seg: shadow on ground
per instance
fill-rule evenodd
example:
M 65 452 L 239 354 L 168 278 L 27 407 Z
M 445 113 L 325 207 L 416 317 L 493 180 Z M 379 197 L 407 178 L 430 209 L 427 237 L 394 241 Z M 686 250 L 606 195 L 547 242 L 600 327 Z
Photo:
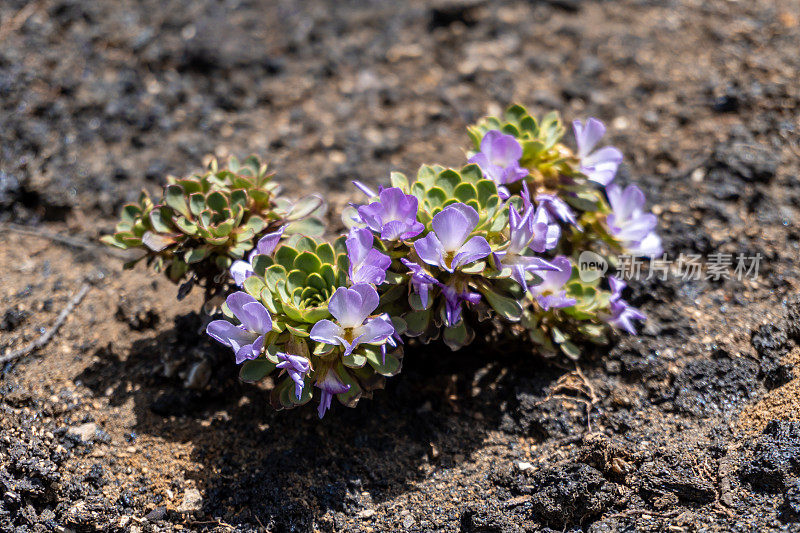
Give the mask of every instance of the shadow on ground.
M 362 399 L 356 409 L 348 409 L 334 402 L 334 407 L 320 422 L 316 414 L 316 401 L 294 411 L 273 411 L 267 388 L 239 382 L 228 351 L 195 334 L 200 323 L 196 314 L 178 316 L 174 328 L 153 338 L 133 343 L 126 355 L 103 349 L 97 351 L 98 361 L 75 378 L 99 395 L 112 388 L 111 403 L 117 406 L 133 398 L 136 418 L 135 432 L 193 444 L 192 460 L 204 466 L 194 477 L 204 497 L 203 513 L 233 524 L 262 524 L 268 528 L 308 530 L 316 518 L 329 510 L 352 513 L 394 497 L 435 468 L 449 468 L 469 458 L 492 430 L 515 424 L 507 412 L 521 386 L 538 398 L 568 371 L 529 354 L 509 353 L 500 360 L 488 361 L 480 347 L 454 352 L 439 344 L 407 346 L 402 374 L 387 381 L 387 390 L 376 391 L 374 399 Z M 199 390 L 186 388 L 185 373 L 174 368 L 192 366 L 201 357 L 208 361 L 209 380 Z M 542 428 L 563 425 L 564 410 L 544 411 Z

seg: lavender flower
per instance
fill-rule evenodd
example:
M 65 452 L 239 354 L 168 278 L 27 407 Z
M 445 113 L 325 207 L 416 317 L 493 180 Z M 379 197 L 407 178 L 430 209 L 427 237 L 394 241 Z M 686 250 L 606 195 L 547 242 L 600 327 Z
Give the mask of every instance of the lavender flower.
M 463 203 L 456 203 L 448 206 L 434 216 L 432 222 L 433 231 L 414 243 L 414 248 L 420 258 L 426 263 L 453 272 L 460 267 L 486 257 L 491 253 L 491 249 L 485 238 L 481 236 L 475 236 L 468 240 L 469 235 L 475 228 L 479 220 L 479 215 L 475 209 Z
M 285 369 L 289 376 L 295 383 L 295 394 L 299 401 L 304 385 L 304 379 L 306 374 L 310 371 L 311 367 L 309 360 L 302 356 L 280 352 L 279 351 L 276 355 L 279 360 L 279 364 L 276 364 L 276 368 Z
M 544 280 L 539 284 L 529 288 L 539 304 L 544 310 L 548 310 L 552 308 L 558 308 L 569 307 L 575 304 L 577 300 L 566 296 L 566 292 L 563 288 L 566 282 L 570 279 L 572 272 L 572 266 L 569 259 L 564 256 L 559 256 L 550 261 L 558 270 L 544 272 L 538 275 Z
M 423 310 L 428 308 L 430 304 L 429 297 L 430 290 L 435 286 L 441 286 L 440 282 L 426 272 L 423 266 L 404 258 L 399 259 L 405 266 L 409 268 L 411 276 L 411 282 L 414 293 L 418 295 L 422 304 L 417 306 L 413 299 L 409 298 L 410 303 L 412 307 L 418 310 Z
M 410 269 L 412 287 L 422 303 L 420 307 L 413 299 L 409 299 L 412 307 L 418 310 L 427 309 L 430 305 L 429 292 L 434 286 L 440 288 L 445 298 L 445 317 L 447 326 L 452 326 L 458 323 L 461 317 L 462 305 L 465 301 L 472 304 L 477 304 L 481 298 L 481 294 L 470 292 L 465 288 L 459 289 L 454 286 L 442 283 L 425 271 L 424 267 L 402 257 L 401 262 Z
M 543 208 L 554 218 L 573 225 L 580 229 L 575 214 L 566 202 L 554 194 L 541 193 L 536 196 L 535 201 Z
M 242 287 L 246 279 L 254 274 L 253 265 L 253 261 L 257 255 L 271 255 L 279 242 L 286 226 L 282 226 L 279 230 L 265 235 L 259 239 L 255 247 L 250 253 L 247 261 L 241 260 L 235 261 L 230 268 L 230 273 L 236 285 Z
M 481 296 L 479 293 L 474 293 L 464 289 L 460 290 L 450 285 L 445 285 L 441 285 L 443 295 L 445 296 L 445 318 L 447 327 L 455 326 L 461 320 L 462 302 L 467 302 L 474 305 L 480 302 Z
M 246 293 L 239 291 L 228 296 L 226 302 L 228 307 L 241 324 L 237 326 L 225 320 L 216 320 L 207 325 L 206 333 L 219 342 L 232 348 L 236 355 L 236 363 L 240 364 L 246 360 L 256 359 L 260 354 L 263 348 L 265 335 L 272 330 L 272 320 L 266 308 L 253 297 Z
M 585 126 L 578 120 L 574 121 L 573 125 L 578 151 L 578 156 L 580 160 L 580 171 L 587 176 L 590 180 L 605 186 L 612 181 L 623 158 L 622 154 L 617 148 L 609 146 L 591 152 L 604 134 L 606 129 L 602 122 L 594 118 L 589 118 Z
M 352 181 L 353 185 L 357 188 L 369 198 L 372 198 L 378 196 L 376 193 L 365 184 L 357 180 Z
M 612 292 L 610 299 L 610 314 L 603 317 L 609 324 L 618 329 L 622 329 L 633 335 L 637 333 L 635 327 L 632 322 L 634 320 L 646 320 L 646 316 L 639 310 L 631 306 L 625 301 L 621 299 L 621 294 L 626 285 L 623 281 L 613 276 L 609 276 L 609 281 Z
M 657 217 L 651 213 L 645 213 L 643 209 L 645 205 L 645 197 L 642 191 L 635 185 L 630 185 L 622 191 L 618 185 L 609 185 L 606 190 L 610 205 L 613 212 L 607 216 L 606 221 L 609 233 L 620 242 L 623 248 L 631 254 L 653 256 L 662 254 L 661 240 L 654 230 L 657 225 Z
M 514 136 L 505 134 L 497 130 L 491 130 L 484 135 L 480 147 L 481 151 L 470 158 L 468 162 L 477 164 L 481 169 L 484 175 L 495 182 L 499 186 L 515 182 L 527 176 L 530 172 L 520 166 L 519 161 L 523 153 L 522 147 Z
M 556 270 L 555 266 L 540 258 L 526 255 L 528 250 L 541 253 L 553 248 L 557 245 L 560 234 L 560 229 L 558 225 L 552 223 L 548 214 L 542 207 L 534 210 L 529 198 L 527 186 L 523 184 L 523 214 L 519 213 L 513 205 L 509 207 L 509 225 L 510 235 L 508 248 L 501 251 L 495 252 L 495 258 L 501 269 L 510 268 L 512 272 L 512 278 L 522 286 L 526 288 L 525 277 L 526 272 L 542 270 Z
M 333 368 L 328 368 L 327 372 L 319 376 L 316 385 L 321 391 L 320 403 L 318 409 L 318 415 L 321 420 L 324 416 L 325 412 L 329 409 L 334 395 L 346 392 L 351 388 L 349 384 L 343 383 L 336 372 Z
M 367 229 L 352 228 L 346 242 L 349 264 L 349 276 L 352 284 L 367 283 L 379 285 L 385 281 L 386 271 L 391 263 L 391 259 L 386 255 L 373 248 L 374 236 L 372 232 Z
M 376 289 L 371 285 L 364 283 L 355 285 L 351 288 L 339 287 L 328 302 L 328 310 L 336 319 L 338 323 L 325 319 L 319 321 L 311 328 L 310 335 L 312 340 L 332 345 L 339 345 L 343 347 L 345 356 L 350 355 L 359 344 L 381 344 L 394 333 L 394 328 L 390 321 L 383 317 L 367 318 L 378 307 L 379 299 Z
M 381 201 L 358 207 L 358 212 L 365 224 L 373 231 L 380 234 L 380 239 L 385 240 L 410 239 L 418 235 L 424 230 L 424 225 L 417 220 L 418 201 L 415 196 L 406 194 L 399 188 L 393 187 L 381 190 L 379 197 Z

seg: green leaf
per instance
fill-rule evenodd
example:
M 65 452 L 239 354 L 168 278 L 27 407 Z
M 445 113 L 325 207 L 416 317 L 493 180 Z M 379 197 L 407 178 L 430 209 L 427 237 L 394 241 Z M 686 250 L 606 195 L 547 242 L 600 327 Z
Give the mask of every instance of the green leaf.
M 406 336 L 414 337 L 421 335 L 427 330 L 430 324 L 432 316 L 432 308 L 409 312 L 402 316 L 406 322 L 407 326 Z
M 319 273 L 325 281 L 327 286 L 334 286 L 336 283 L 336 274 L 334 268 L 329 264 L 323 264 L 320 269 Z
M 494 291 L 488 287 L 479 288 L 479 290 L 484 296 L 491 307 L 501 316 L 507 320 L 515 322 L 521 318 L 523 309 L 518 300 L 510 297 L 504 296 Z
M 318 245 L 316 249 L 316 255 L 322 263 L 335 264 L 335 254 L 333 248 L 330 244 L 326 242 Z
M 487 206 L 490 198 L 497 195 L 497 188 L 494 182 L 490 180 L 481 180 L 477 182 L 475 187 L 477 191 L 478 201 L 481 207 Z
M 323 198 L 318 195 L 310 195 L 301 199 L 295 203 L 286 219 L 288 221 L 294 221 L 304 219 L 323 206 L 324 202 Z
M 287 288 L 290 292 L 294 292 L 294 290 L 299 288 L 301 289 L 305 287 L 307 277 L 306 273 L 300 270 L 293 270 L 288 273 L 287 280 Z
M 388 377 L 393 376 L 399 373 L 401 369 L 401 360 L 388 352 L 385 356 L 385 360 L 379 347 L 369 346 L 363 350 L 367 361 L 377 373 Z
M 473 184 L 473 185 L 484 178 L 483 174 L 480 168 L 477 164 L 471 163 L 473 164 L 468 164 L 462 168 L 461 173 L 462 182 L 467 182 Z
M 300 254 L 295 258 L 294 267 L 303 271 L 308 274 L 319 272 L 322 265 L 322 263 L 315 253 L 307 251 Z
M 165 201 L 167 205 L 185 217 L 190 218 L 191 214 L 186 199 L 184 191 L 179 185 L 167 185 L 165 192 Z
M 335 370 L 341 381 L 350 387 L 347 391 L 336 395 L 337 399 L 344 405 L 350 407 L 354 407 L 360 398 L 363 392 L 361 386 L 357 380 L 351 376 L 350 372 L 340 363 L 337 366 Z
M 281 264 L 276 264 L 268 267 L 265 272 L 264 276 L 267 287 L 269 287 L 270 291 L 275 292 L 279 281 L 285 281 L 287 274 L 286 270 Z
M 443 334 L 443 341 L 454 351 L 458 350 L 471 342 L 471 333 L 462 319 L 459 323 L 452 327 L 445 328 Z
M 315 252 L 317 245 L 315 240 L 305 236 L 298 239 L 294 244 L 295 248 L 300 252 Z
M 252 230 L 254 234 L 258 234 L 262 232 L 268 224 L 264 220 L 259 217 L 255 216 L 250 216 L 243 228 L 247 230 Z
M 187 264 L 191 264 L 199 262 L 203 260 L 210 253 L 210 248 L 206 246 L 202 246 L 195 248 L 191 249 L 185 252 L 184 256 L 184 260 Z
M 454 190 L 453 197 L 460 202 L 465 203 L 471 200 L 478 200 L 478 193 L 474 185 L 470 183 L 460 183 Z
M 287 245 L 282 245 L 276 250 L 274 257 L 276 263 L 283 266 L 287 271 L 293 268 L 295 259 L 299 254 L 297 250 Z
M 330 287 L 330 286 L 323 278 L 320 274 L 316 272 L 309 274 L 306 280 L 307 285 L 312 288 L 321 293 Z
M 242 364 L 239 375 L 240 379 L 246 382 L 255 382 L 259 381 L 271 373 L 275 369 L 275 365 L 263 358 L 246 361 Z
M 197 233 L 198 229 L 197 225 L 182 216 L 176 216 L 172 220 L 176 227 L 182 232 L 187 235 L 194 235 Z
M 528 114 L 527 110 L 523 107 L 517 104 L 514 104 L 507 109 L 505 113 L 505 119 L 509 122 L 516 123 L 520 123 Z
M 409 182 L 407 177 L 403 174 L 399 172 L 391 172 L 390 177 L 390 182 L 392 187 L 396 187 L 401 189 L 406 193 L 409 189 Z
M 356 350 L 349 355 L 343 356 L 342 361 L 345 366 L 352 368 L 358 368 L 363 367 L 366 363 L 367 359 L 363 353 L 359 353 L 361 350 Z
M 195 193 L 190 195 L 189 205 L 191 213 L 196 216 L 200 216 L 200 214 L 204 211 L 206 207 L 206 203 L 204 195 L 200 193 Z
M 441 207 L 448 198 L 447 193 L 442 189 L 438 187 L 434 187 L 427 190 L 425 197 L 430 204 L 430 205 L 435 207 L 437 206 Z
M 308 338 L 309 334 L 307 330 L 307 326 L 301 327 L 296 327 L 286 322 L 286 329 L 290 331 L 295 337 L 304 338 Z
M 256 275 L 263 277 L 265 272 L 268 267 L 274 264 L 272 257 L 265 255 L 256 255 L 253 260 L 253 269 Z
M 157 232 L 162 233 L 170 233 L 172 230 L 168 223 L 169 218 L 165 218 L 166 211 L 159 209 L 154 209 L 149 216 L 152 226 Z
M 441 172 L 437 177 L 435 181 L 436 186 L 444 191 L 447 196 L 452 196 L 456 186 L 461 183 L 462 179 L 458 172 L 451 169 L 448 169 Z
M 581 354 L 579 347 L 570 341 L 567 341 L 560 344 L 560 347 L 563 353 L 573 360 L 579 359 Z
M 127 204 L 122 208 L 121 215 L 121 220 L 129 224 L 133 224 L 142 214 L 142 211 L 140 207 L 134 204 Z
M 124 243 L 119 241 L 112 235 L 104 235 L 98 240 L 104 244 L 124 249 L 126 249 L 129 247 Z
M 206 203 L 210 209 L 218 213 L 224 210 L 229 207 L 228 202 L 225 197 L 222 193 L 218 191 L 214 191 L 206 197 Z
M 258 298 L 262 291 L 266 287 L 264 281 L 257 276 L 250 276 L 244 281 L 243 285 L 246 292 L 255 297 Z

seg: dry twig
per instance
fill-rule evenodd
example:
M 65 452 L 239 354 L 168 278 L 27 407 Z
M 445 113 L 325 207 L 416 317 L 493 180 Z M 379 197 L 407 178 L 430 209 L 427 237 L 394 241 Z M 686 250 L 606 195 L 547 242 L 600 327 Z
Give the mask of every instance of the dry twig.
M 44 347 L 54 336 L 66 320 L 69 315 L 80 303 L 91 287 L 89 283 L 84 283 L 78 291 L 63 309 L 51 327 L 37 339 L 25 347 L 14 351 L 0 357 L 0 365 L 13 361 L 17 359 Z
M 129 260 L 133 259 L 132 254 L 121 250 L 111 248 L 76 238 L 18 225 L 14 224 L 6 224 L 0 227 L 21 234 L 48 239 L 60 244 L 75 248 L 83 249 L 96 254 L 102 253 L 114 257 L 125 260 Z
M 0 41 L 4 40 L 9 35 L 23 26 L 28 19 L 39 9 L 39 1 L 34 1 L 27 4 L 19 10 L 16 14 L 5 21 L 0 27 Z

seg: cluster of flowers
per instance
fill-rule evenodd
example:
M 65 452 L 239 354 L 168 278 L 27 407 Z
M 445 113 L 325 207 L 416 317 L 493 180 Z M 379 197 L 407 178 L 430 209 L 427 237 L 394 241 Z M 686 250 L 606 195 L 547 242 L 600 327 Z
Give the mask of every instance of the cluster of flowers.
M 276 381 L 271 397 L 276 408 L 289 408 L 310 402 L 315 388 L 320 394 L 318 413 L 322 418 L 334 398 L 351 407 L 401 370 L 402 338 L 441 339 L 454 350 L 472 342 L 478 321 L 494 320 L 510 338 L 531 342 L 540 353 L 579 357 L 581 344 L 605 342 L 609 326 L 635 334 L 635 321 L 646 317 L 622 298 L 624 283 L 613 277 L 581 281 L 575 262 L 581 251 L 590 250 L 612 261 L 621 253 L 646 256 L 662 254 L 654 215 L 645 211 L 645 195 L 633 184 L 624 189 L 612 183 L 623 156 L 615 147 L 595 148 L 606 131 L 601 121 L 573 122 L 576 151 L 561 142 L 566 130 L 554 112 L 537 121 L 521 106 L 512 106 L 502 118 L 488 117 L 468 129 L 475 146 L 462 169 L 423 165 L 413 181 L 399 173 L 392 173 L 390 186 L 374 191 L 359 182 L 355 184 L 368 198 L 346 208 L 342 217 L 349 231 L 331 243 L 277 228 L 261 237 L 248 257 L 233 262 L 229 272 L 239 290 L 230 294 L 222 308 L 227 317 L 208 324 L 207 334 L 233 349 L 242 379 L 255 382 L 271 374 Z

